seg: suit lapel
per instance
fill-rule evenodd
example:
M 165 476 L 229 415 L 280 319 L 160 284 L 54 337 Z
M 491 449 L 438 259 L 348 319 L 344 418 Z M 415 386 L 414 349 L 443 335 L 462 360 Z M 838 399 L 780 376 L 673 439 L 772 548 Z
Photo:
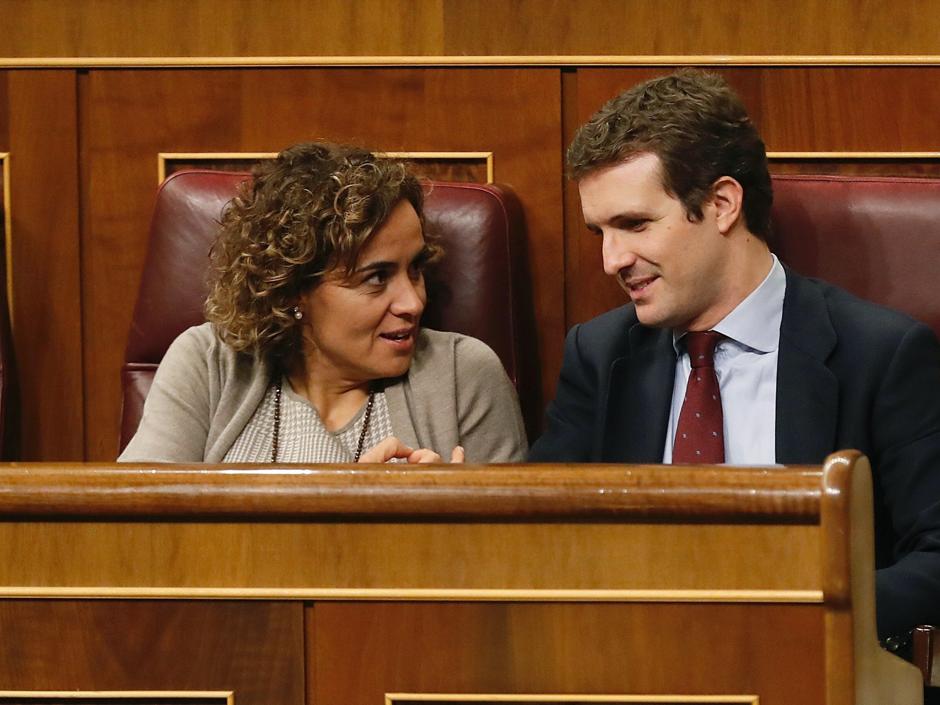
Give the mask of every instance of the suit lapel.
M 661 463 L 674 380 L 676 358 L 670 330 L 650 329 L 636 323 L 629 331 L 629 350 L 627 354 L 614 360 L 611 367 L 603 432 L 602 460 L 617 462 Z
M 838 341 L 825 300 L 812 283 L 787 269 L 787 289 L 785 295 L 778 360 L 776 410 L 776 462 L 786 464 L 817 463 L 834 449 L 839 399 L 838 382 L 825 363 Z

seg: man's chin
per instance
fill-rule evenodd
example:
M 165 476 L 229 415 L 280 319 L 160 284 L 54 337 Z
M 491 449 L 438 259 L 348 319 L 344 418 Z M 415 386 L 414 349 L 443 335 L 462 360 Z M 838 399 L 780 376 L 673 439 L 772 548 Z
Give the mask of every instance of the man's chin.
M 648 304 L 635 304 L 636 313 L 639 323 L 647 327 L 654 328 L 662 328 L 671 327 L 668 317 L 664 316 L 662 312 L 655 309 Z

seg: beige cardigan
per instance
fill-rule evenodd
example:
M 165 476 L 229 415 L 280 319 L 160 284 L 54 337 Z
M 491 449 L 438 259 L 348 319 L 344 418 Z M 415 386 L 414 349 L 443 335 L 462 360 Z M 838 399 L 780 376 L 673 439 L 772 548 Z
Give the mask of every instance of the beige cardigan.
M 523 461 L 527 446 L 516 393 L 495 353 L 481 341 L 462 335 L 421 329 L 410 371 L 385 389 L 393 431 L 407 446 L 433 449 L 447 461 L 454 446 L 463 445 L 468 463 Z M 221 462 L 258 407 L 270 383 L 270 369 L 260 358 L 235 353 L 217 337 L 210 323 L 188 329 L 173 342 L 160 365 L 146 401 L 139 429 L 118 460 L 126 462 Z

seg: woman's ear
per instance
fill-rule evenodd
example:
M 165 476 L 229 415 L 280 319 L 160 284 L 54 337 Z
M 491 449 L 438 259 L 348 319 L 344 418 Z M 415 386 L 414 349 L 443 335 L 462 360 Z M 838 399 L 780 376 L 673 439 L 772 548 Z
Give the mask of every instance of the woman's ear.
M 740 220 L 743 214 L 743 188 L 737 180 L 729 176 L 722 176 L 714 182 L 712 192 L 712 199 L 715 209 L 716 223 L 720 232 L 724 235 L 728 234 Z

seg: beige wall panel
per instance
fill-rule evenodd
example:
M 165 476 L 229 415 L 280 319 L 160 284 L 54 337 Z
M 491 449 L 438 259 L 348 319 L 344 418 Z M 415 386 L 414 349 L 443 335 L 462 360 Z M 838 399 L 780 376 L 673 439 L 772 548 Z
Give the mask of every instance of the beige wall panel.
M 798 2 L 719 0 L 707 3 L 678 0 L 582 0 L 576 3 L 521 0 L 509 3 L 487 3 L 474 0 L 371 0 L 367 2 L 282 0 L 244 0 L 236 4 L 221 0 L 164 0 L 160 3 L 95 0 L 73 3 L 56 0 L 3 0 L 0 6 L 5 25 L 17 29 L 4 35 L 4 57 L 131 56 L 322 56 L 498 55 L 817 54 L 940 54 L 940 14 L 931 0 L 915 0 L 901 4 L 864 0 L 802 0 Z
M 564 330 L 563 249 L 561 223 L 560 90 L 557 69 L 392 69 L 370 70 L 310 69 L 259 70 L 91 71 L 81 85 L 84 205 L 83 271 L 85 324 L 97 333 L 86 341 L 87 427 L 87 458 L 107 460 L 115 457 L 119 406 L 119 370 L 145 249 L 159 152 L 273 152 L 297 141 L 321 138 L 355 141 L 386 151 L 493 151 L 495 180 L 511 184 L 522 200 L 528 224 L 529 248 L 545 394 L 551 396 L 560 361 Z
M 389 692 L 435 693 L 749 694 L 759 694 L 761 705 L 823 705 L 823 611 L 817 606 L 744 605 L 484 604 L 388 604 L 318 603 L 307 615 L 307 637 L 316 636 L 308 657 L 308 701 L 328 705 L 373 705 Z
M 716 69 L 738 90 L 763 136 L 769 152 L 846 152 L 937 151 L 938 143 L 934 117 L 940 114 L 940 94 L 932 88 L 940 81 L 940 67 L 879 67 L 844 68 L 750 68 Z M 576 191 L 570 185 L 568 218 L 566 268 L 567 278 L 568 324 L 579 322 L 626 302 L 626 297 L 613 280 L 602 272 L 600 239 L 590 234 L 583 225 Z M 566 100 L 576 104 L 574 126 L 566 130 L 566 148 L 577 126 L 583 123 L 607 100 L 640 81 L 669 72 L 669 68 L 627 68 L 593 69 L 578 69 L 573 93 L 566 92 Z M 933 171 L 929 160 L 922 165 L 892 164 L 888 159 L 877 172 L 887 174 Z
M 7 122 L 8 143 L 2 146 L 10 153 L 11 231 L 13 270 L 13 329 L 21 400 L 19 413 L 21 458 L 26 459 L 79 459 L 83 455 L 81 285 L 79 275 L 79 209 L 77 118 L 75 71 L 8 72 L 0 82 L 6 84 L 7 100 L 0 105 Z

